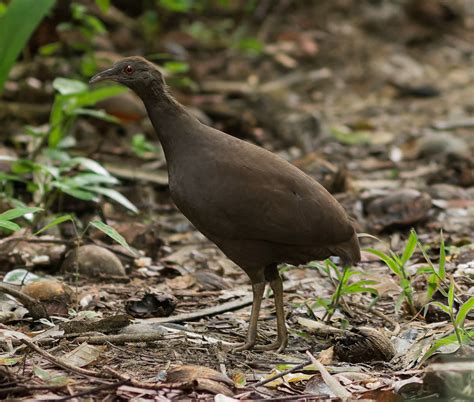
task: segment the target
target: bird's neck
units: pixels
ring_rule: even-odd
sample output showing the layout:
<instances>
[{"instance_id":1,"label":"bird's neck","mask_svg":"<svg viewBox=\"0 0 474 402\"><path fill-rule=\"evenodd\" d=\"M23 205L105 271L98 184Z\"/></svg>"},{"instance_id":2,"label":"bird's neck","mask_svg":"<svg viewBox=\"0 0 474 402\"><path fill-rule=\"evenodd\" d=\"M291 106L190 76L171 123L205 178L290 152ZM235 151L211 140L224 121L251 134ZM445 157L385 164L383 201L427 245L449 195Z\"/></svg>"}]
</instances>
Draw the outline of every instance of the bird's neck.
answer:
<instances>
[{"instance_id":1,"label":"bird's neck","mask_svg":"<svg viewBox=\"0 0 474 402\"><path fill-rule=\"evenodd\" d=\"M177 101L173 97L166 88L152 84L146 94L142 98L153 126L162 145L168 164L173 160L175 155L182 149L191 146L192 138L197 135L197 127L199 124L198 120L193 116Z\"/></svg>"}]
</instances>

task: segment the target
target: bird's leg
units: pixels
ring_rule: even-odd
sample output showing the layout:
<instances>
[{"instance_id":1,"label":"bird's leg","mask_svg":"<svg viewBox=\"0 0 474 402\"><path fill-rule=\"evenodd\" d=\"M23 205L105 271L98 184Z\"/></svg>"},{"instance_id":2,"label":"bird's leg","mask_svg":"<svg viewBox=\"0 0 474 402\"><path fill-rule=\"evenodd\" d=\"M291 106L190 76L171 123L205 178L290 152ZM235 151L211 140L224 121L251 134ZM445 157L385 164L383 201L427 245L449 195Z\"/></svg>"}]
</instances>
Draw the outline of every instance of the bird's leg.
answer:
<instances>
[{"instance_id":1,"label":"bird's leg","mask_svg":"<svg viewBox=\"0 0 474 402\"><path fill-rule=\"evenodd\" d=\"M283 351L287 345L288 341L288 335L285 320L283 297L283 287L282 280L278 272L277 264L270 266L265 270L266 279L269 280L274 296L275 305L277 320L277 341L268 345L262 345L256 346L256 350L277 350L277 352Z\"/></svg>"},{"instance_id":2,"label":"bird's leg","mask_svg":"<svg viewBox=\"0 0 474 402\"><path fill-rule=\"evenodd\" d=\"M239 346L233 350L235 352L252 349L255 345L257 333L257 326L260 309L261 304L266 283L264 282L252 283L253 299L252 307L249 326L247 336L247 341L243 345Z\"/></svg>"},{"instance_id":3,"label":"bird's leg","mask_svg":"<svg viewBox=\"0 0 474 402\"><path fill-rule=\"evenodd\" d=\"M256 346L256 350L277 350L277 352L283 351L287 345L288 341L288 335L285 321L285 317L283 299L283 288L282 281L280 277L271 281L270 284L274 294L275 305L277 320L277 338L276 342L266 345L260 345Z\"/></svg>"}]
</instances>

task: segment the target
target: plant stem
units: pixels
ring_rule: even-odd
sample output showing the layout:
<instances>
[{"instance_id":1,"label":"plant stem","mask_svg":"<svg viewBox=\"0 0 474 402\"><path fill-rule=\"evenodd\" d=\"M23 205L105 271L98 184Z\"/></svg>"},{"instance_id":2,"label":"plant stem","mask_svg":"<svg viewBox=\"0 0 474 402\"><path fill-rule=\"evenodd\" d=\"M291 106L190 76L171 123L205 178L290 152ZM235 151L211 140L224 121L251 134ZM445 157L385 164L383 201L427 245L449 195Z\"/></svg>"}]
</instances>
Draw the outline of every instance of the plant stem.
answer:
<instances>
[{"instance_id":1,"label":"plant stem","mask_svg":"<svg viewBox=\"0 0 474 402\"><path fill-rule=\"evenodd\" d=\"M346 275L349 271L349 267L345 266L344 268L343 266L343 272L338 284L336 288L336 291L333 297L333 299L331 303L331 308L327 315L326 320L326 322L329 322L339 304L339 302L345 282Z\"/></svg>"}]
</instances>

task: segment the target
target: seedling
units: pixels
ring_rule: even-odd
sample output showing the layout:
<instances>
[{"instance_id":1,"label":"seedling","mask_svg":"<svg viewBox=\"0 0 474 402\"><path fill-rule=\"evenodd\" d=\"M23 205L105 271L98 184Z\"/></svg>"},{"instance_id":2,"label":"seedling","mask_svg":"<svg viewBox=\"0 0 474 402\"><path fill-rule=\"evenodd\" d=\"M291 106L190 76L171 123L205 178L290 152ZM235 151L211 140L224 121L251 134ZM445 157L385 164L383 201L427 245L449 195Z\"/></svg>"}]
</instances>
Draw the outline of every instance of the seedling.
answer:
<instances>
[{"instance_id":1,"label":"seedling","mask_svg":"<svg viewBox=\"0 0 474 402\"><path fill-rule=\"evenodd\" d=\"M396 303L396 310L399 311L403 301L405 301L411 314L416 315L416 309L414 305L413 294L413 288L411 282L410 274L408 273L406 268L409 261L412 256L418 241L416 231L412 230L404 250L401 256L397 255L396 253L389 249L388 254L376 249L370 248L364 250L379 257L399 279L399 283L402 291Z\"/></svg>"},{"instance_id":2,"label":"seedling","mask_svg":"<svg viewBox=\"0 0 474 402\"><path fill-rule=\"evenodd\" d=\"M325 320L329 322L333 315L343 302L343 296L355 293L370 293L377 296L377 290L369 286L377 283L376 281L370 280L360 280L349 282L350 278L356 275L362 274L362 272L355 270L349 266L345 266L341 271L335 263L328 259L322 264L314 261L306 265L310 268L315 268L317 269L330 279L335 289L334 294L328 299L319 298L317 302L326 309Z\"/></svg>"},{"instance_id":3,"label":"seedling","mask_svg":"<svg viewBox=\"0 0 474 402\"><path fill-rule=\"evenodd\" d=\"M447 305L443 303L435 301L431 302L431 304L435 305L449 315L451 323L453 326L454 334L445 336L435 341L428 351L424 355L422 360L424 361L434 354L439 349L443 346L454 344L457 344L461 348L474 338L474 329L467 330L464 326L465 320L470 311L474 309L474 297L470 297L466 302L461 304L457 312L454 311L454 301L455 297L454 288L454 281L451 281L448 293L448 303Z\"/></svg>"}]
</instances>

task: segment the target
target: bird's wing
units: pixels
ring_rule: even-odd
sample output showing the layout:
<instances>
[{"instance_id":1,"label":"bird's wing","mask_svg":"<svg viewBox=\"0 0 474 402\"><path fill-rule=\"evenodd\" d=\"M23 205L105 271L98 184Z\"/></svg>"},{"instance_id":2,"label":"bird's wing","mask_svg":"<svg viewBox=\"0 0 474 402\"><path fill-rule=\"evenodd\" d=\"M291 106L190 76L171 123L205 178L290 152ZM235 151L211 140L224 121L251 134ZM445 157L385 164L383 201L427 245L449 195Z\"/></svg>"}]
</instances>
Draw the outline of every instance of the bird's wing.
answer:
<instances>
[{"instance_id":1,"label":"bird's wing","mask_svg":"<svg viewBox=\"0 0 474 402\"><path fill-rule=\"evenodd\" d=\"M195 224L204 232L212 231L217 236L229 238L263 240L282 244L299 245L333 245L349 240L355 231L344 210L330 194L318 183L292 165L270 153L263 150L255 156L263 160L248 160L242 153L239 160L219 160L216 164L212 174L205 179L207 183L214 183L214 191L207 189L202 194L201 200L212 213L206 216L206 222L201 222L200 215Z\"/></svg>"}]
</instances>

